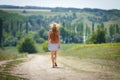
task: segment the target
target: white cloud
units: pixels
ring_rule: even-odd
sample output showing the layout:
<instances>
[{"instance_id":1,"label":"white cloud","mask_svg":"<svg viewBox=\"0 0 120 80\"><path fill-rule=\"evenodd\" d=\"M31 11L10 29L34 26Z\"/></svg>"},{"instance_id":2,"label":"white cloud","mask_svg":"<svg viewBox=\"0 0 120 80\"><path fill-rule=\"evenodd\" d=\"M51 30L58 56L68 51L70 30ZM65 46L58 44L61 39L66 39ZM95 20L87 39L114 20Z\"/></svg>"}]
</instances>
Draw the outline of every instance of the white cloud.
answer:
<instances>
[{"instance_id":1,"label":"white cloud","mask_svg":"<svg viewBox=\"0 0 120 80\"><path fill-rule=\"evenodd\" d=\"M120 0L0 0L0 5L6 4L7 5L14 5L23 6L30 5L35 6L50 7L71 7L82 8L86 8L86 7L90 8L94 8L109 9L120 9Z\"/></svg>"}]
</instances>

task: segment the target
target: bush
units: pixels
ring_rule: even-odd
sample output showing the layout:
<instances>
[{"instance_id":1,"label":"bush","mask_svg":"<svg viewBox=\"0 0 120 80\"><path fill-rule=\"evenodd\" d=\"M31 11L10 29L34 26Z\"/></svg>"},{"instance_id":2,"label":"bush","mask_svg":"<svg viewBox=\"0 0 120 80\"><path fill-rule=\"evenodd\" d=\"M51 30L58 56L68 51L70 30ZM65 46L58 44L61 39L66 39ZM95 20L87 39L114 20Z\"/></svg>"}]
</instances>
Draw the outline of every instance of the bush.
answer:
<instances>
[{"instance_id":1,"label":"bush","mask_svg":"<svg viewBox=\"0 0 120 80\"><path fill-rule=\"evenodd\" d=\"M99 43L105 43L105 33L106 35L105 30L99 30L101 29L98 30L92 34L90 38L85 42L88 43L96 43L94 44Z\"/></svg>"},{"instance_id":2,"label":"bush","mask_svg":"<svg viewBox=\"0 0 120 80\"><path fill-rule=\"evenodd\" d=\"M48 41L45 41L42 46L44 51L47 52L49 52L48 47Z\"/></svg>"},{"instance_id":3,"label":"bush","mask_svg":"<svg viewBox=\"0 0 120 80\"><path fill-rule=\"evenodd\" d=\"M3 45L4 47L9 46L16 46L18 39L12 36L9 36L4 40Z\"/></svg>"},{"instance_id":4,"label":"bush","mask_svg":"<svg viewBox=\"0 0 120 80\"><path fill-rule=\"evenodd\" d=\"M36 41L36 43L43 43L45 40L42 38L37 38Z\"/></svg>"},{"instance_id":5,"label":"bush","mask_svg":"<svg viewBox=\"0 0 120 80\"><path fill-rule=\"evenodd\" d=\"M36 53L37 51L34 43L32 39L28 38L25 38L21 39L18 45L18 48L19 52L25 52L32 53Z\"/></svg>"}]
</instances>

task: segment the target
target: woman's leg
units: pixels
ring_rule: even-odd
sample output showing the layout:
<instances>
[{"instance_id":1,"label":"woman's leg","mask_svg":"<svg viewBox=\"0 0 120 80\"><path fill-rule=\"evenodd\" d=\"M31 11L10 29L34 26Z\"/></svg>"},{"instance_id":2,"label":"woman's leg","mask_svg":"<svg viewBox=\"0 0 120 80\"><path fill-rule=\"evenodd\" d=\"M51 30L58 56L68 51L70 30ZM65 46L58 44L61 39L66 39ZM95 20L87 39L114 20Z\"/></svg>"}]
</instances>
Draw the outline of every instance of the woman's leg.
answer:
<instances>
[{"instance_id":1,"label":"woman's leg","mask_svg":"<svg viewBox=\"0 0 120 80\"><path fill-rule=\"evenodd\" d=\"M57 51L54 52L55 61L53 62L55 62L55 66L57 66L57 62L56 64L57 58Z\"/></svg>"},{"instance_id":2,"label":"woman's leg","mask_svg":"<svg viewBox=\"0 0 120 80\"><path fill-rule=\"evenodd\" d=\"M55 63L54 60L55 62L54 57L54 51L51 51L51 55L52 65L53 69L55 65L53 64Z\"/></svg>"},{"instance_id":3,"label":"woman's leg","mask_svg":"<svg viewBox=\"0 0 120 80\"><path fill-rule=\"evenodd\" d=\"M55 61L56 63L57 55L57 51L54 52Z\"/></svg>"},{"instance_id":4,"label":"woman's leg","mask_svg":"<svg viewBox=\"0 0 120 80\"><path fill-rule=\"evenodd\" d=\"M56 60L57 58L57 51L51 51L51 57L53 68L56 66L57 66Z\"/></svg>"}]
</instances>

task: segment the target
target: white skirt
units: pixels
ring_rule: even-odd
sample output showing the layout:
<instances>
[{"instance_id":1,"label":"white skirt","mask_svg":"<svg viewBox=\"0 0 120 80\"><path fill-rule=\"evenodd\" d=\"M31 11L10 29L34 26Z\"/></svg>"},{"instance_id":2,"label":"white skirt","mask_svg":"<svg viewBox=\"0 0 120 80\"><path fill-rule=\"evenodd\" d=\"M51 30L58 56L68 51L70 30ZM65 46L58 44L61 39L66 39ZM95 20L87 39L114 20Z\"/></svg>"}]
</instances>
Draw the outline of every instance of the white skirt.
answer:
<instances>
[{"instance_id":1,"label":"white skirt","mask_svg":"<svg viewBox=\"0 0 120 80\"><path fill-rule=\"evenodd\" d=\"M55 51L59 49L59 44L56 44L48 43L48 50L53 51Z\"/></svg>"}]
</instances>

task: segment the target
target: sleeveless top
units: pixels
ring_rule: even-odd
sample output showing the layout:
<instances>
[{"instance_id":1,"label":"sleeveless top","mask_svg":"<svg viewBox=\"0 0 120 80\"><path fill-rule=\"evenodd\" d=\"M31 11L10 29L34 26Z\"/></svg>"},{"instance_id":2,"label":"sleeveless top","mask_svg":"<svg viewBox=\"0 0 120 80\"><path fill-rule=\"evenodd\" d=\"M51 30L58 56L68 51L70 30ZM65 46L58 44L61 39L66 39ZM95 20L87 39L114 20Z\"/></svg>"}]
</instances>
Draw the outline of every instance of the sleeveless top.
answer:
<instances>
[{"instance_id":1,"label":"sleeveless top","mask_svg":"<svg viewBox=\"0 0 120 80\"><path fill-rule=\"evenodd\" d=\"M50 35L49 33L50 37L50 42L53 43L59 43L59 32L56 32L50 31Z\"/></svg>"}]
</instances>

